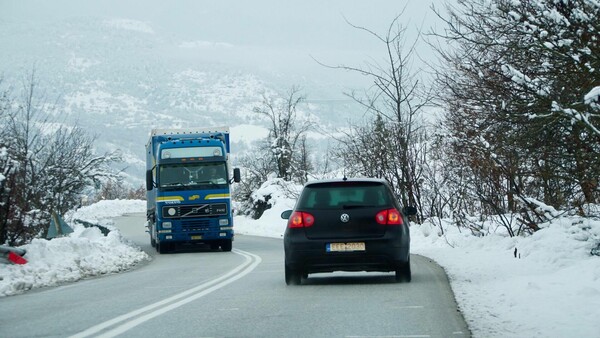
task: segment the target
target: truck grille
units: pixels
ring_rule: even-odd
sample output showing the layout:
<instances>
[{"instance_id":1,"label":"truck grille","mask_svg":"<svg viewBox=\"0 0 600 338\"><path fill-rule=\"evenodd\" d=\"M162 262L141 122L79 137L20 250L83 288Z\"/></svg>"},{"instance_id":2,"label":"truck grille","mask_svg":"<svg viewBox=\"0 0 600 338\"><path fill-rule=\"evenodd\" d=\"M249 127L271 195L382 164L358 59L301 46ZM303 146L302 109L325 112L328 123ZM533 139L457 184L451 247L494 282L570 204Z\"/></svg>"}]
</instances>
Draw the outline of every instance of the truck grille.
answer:
<instances>
[{"instance_id":1,"label":"truck grille","mask_svg":"<svg viewBox=\"0 0 600 338\"><path fill-rule=\"evenodd\" d=\"M182 231L185 232L205 232L210 231L210 226L211 220L209 219L201 219L197 220L188 220L182 221Z\"/></svg>"},{"instance_id":2,"label":"truck grille","mask_svg":"<svg viewBox=\"0 0 600 338\"><path fill-rule=\"evenodd\" d=\"M219 203L215 204L187 205L165 206L162 209L162 214L163 218L184 218L197 217L212 216L227 215L227 204L223 203Z\"/></svg>"}]
</instances>

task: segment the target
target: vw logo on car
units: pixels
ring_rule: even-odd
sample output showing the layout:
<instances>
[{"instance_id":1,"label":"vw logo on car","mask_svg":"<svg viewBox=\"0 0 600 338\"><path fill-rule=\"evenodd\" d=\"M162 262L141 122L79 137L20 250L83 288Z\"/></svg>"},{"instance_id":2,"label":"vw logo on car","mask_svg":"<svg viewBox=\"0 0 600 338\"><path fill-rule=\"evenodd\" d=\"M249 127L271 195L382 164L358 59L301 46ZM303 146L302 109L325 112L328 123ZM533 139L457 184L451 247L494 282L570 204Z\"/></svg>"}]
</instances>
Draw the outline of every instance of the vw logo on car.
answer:
<instances>
[{"instance_id":1,"label":"vw logo on car","mask_svg":"<svg viewBox=\"0 0 600 338\"><path fill-rule=\"evenodd\" d=\"M347 214L345 213L340 216L340 220L344 223L346 223L350 220L350 216Z\"/></svg>"}]
</instances>

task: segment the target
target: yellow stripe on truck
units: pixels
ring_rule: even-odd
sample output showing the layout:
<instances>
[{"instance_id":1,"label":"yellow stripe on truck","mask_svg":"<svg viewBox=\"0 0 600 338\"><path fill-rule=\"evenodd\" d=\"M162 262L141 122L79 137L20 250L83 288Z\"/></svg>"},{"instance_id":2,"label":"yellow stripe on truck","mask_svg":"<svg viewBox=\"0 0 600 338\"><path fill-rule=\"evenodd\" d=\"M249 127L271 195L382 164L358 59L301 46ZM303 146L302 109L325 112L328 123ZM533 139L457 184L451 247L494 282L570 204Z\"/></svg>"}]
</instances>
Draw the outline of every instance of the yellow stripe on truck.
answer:
<instances>
[{"instance_id":1,"label":"yellow stripe on truck","mask_svg":"<svg viewBox=\"0 0 600 338\"><path fill-rule=\"evenodd\" d=\"M164 196L163 197L159 197L158 196L157 201L165 202L163 201L182 201L185 199L181 196Z\"/></svg>"},{"instance_id":2,"label":"yellow stripe on truck","mask_svg":"<svg viewBox=\"0 0 600 338\"><path fill-rule=\"evenodd\" d=\"M230 198L230 194L226 193L224 194L210 194L205 197L205 200L217 199Z\"/></svg>"}]
</instances>

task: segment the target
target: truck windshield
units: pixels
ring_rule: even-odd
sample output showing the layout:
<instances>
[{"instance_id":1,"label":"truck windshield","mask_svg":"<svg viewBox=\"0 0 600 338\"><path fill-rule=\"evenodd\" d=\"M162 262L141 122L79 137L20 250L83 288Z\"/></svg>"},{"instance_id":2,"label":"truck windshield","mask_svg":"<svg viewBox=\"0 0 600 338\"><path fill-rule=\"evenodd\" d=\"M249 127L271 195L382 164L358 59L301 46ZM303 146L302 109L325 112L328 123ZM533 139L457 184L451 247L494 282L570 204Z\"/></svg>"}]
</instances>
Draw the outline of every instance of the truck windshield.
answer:
<instances>
[{"instance_id":1,"label":"truck windshield","mask_svg":"<svg viewBox=\"0 0 600 338\"><path fill-rule=\"evenodd\" d=\"M160 188L165 189L181 187L193 187L202 186L208 188L223 188L227 185L228 179L225 163L221 162L206 163L164 164L159 166L159 184Z\"/></svg>"}]
</instances>

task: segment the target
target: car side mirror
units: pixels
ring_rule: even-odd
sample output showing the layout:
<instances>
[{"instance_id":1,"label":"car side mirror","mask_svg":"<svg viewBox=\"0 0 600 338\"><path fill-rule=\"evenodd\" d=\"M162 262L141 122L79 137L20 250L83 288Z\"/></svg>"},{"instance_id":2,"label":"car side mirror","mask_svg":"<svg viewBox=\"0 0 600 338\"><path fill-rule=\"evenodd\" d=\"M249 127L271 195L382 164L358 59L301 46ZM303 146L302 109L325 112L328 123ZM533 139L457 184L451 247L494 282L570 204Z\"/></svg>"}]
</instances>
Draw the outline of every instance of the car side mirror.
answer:
<instances>
[{"instance_id":1,"label":"car side mirror","mask_svg":"<svg viewBox=\"0 0 600 338\"><path fill-rule=\"evenodd\" d=\"M154 184L153 179L152 170L147 170L146 173L146 187L147 191L149 191L153 190Z\"/></svg>"},{"instance_id":2,"label":"car side mirror","mask_svg":"<svg viewBox=\"0 0 600 338\"><path fill-rule=\"evenodd\" d=\"M417 215L418 211L415 207L409 206L405 207L404 206L403 213L408 216L412 216Z\"/></svg>"},{"instance_id":3,"label":"car side mirror","mask_svg":"<svg viewBox=\"0 0 600 338\"><path fill-rule=\"evenodd\" d=\"M289 218L291 215L293 211L294 210L285 210L285 211L281 213L281 218L284 219L289 219Z\"/></svg>"}]
</instances>

